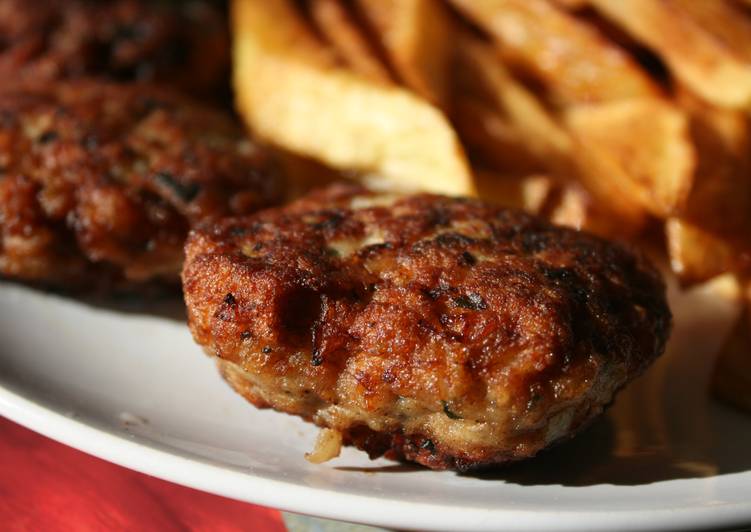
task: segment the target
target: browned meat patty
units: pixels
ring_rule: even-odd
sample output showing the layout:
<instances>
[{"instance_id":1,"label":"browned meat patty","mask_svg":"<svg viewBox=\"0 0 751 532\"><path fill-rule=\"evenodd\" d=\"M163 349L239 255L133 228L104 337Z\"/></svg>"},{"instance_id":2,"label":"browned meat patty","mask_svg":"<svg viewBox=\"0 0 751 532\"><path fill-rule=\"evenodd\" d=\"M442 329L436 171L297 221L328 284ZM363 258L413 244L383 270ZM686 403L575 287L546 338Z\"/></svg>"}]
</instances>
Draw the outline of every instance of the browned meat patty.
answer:
<instances>
[{"instance_id":1,"label":"browned meat patty","mask_svg":"<svg viewBox=\"0 0 751 532\"><path fill-rule=\"evenodd\" d=\"M142 0L111 0L107 1L85 0L0 0L0 79L6 83L19 80L36 82L95 75L118 80L163 81L197 95L207 95L227 88L229 69L229 41L226 16L205 1L157 2Z\"/></svg>"},{"instance_id":2,"label":"browned meat patty","mask_svg":"<svg viewBox=\"0 0 751 532\"><path fill-rule=\"evenodd\" d=\"M281 186L266 156L248 140L230 117L168 91L140 84L121 85L92 81L61 82L0 94L0 275L37 283L68 287L118 286L161 280L178 284L184 240L191 225L203 219L249 213L278 201Z\"/></svg>"},{"instance_id":3,"label":"browned meat patty","mask_svg":"<svg viewBox=\"0 0 751 532\"><path fill-rule=\"evenodd\" d=\"M528 457L583 428L611 402L616 391L644 370L663 351L672 322L661 277L643 257L595 236L551 225L532 216L474 200L425 195L398 197L379 195L348 186L335 186L280 209L267 210L251 217L224 220L192 233L187 243L183 282L191 329L197 342L218 358L221 371L233 387L255 405L294 414L342 433L344 441L370 453L414 461L432 468L471 469Z\"/></svg>"}]
</instances>

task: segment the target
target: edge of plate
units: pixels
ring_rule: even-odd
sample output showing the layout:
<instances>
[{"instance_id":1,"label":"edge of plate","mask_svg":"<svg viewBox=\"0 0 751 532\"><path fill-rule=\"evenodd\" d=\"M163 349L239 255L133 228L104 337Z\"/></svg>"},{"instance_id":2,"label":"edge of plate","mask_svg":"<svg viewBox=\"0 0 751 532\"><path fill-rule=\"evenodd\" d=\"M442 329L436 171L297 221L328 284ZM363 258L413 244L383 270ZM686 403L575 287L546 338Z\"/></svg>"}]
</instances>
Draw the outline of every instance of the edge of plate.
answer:
<instances>
[{"instance_id":1,"label":"edge of plate","mask_svg":"<svg viewBox=\"0 0 751 532\"><path fill-rule=\"evenodd\" d=\"M637 531L669 529L700 530L743 526L751 523L751 505L731 505L691 508L669 508L639 512L620 510L594 509L590 512L570 511L541 511L473 508L387 500L292 484L252 475L204 462L197 458L161 450L137 439L128 439L117 434L70 418L0 385L0 414L34 431L91 455L130 469L182 485L242 501L320 517L392 528L422 530L465 530L488 531L500 528L509 531L527 531L554 528L561 531L577 531L583 529Z\"/></svg>"}]
</instances>

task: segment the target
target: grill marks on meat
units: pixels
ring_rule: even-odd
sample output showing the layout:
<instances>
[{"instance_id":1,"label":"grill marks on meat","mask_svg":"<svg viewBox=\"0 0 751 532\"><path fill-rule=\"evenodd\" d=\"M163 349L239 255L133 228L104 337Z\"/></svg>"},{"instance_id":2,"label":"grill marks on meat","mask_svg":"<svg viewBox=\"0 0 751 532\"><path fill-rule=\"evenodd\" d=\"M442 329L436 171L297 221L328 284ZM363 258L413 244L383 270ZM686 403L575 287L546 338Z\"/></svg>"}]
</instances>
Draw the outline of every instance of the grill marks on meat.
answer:
<instances>
[{"instance_id":1,"label":"grill marks on meat","mask_svg":"<svg viewBox=\"0 0 751 532\"><path fill-rule=\"evenodd\" d=\"M413 460L433 468L470 469L527 457L582 428L611 401L616 391L646 368L664 349L671 321L660 276L643 258L617 245L583 233L553 226L524 213L497 208L479 201L427 195L385 198L357 187L335 186L281 208L205 226L189 238L183 278L191 328L197 341L222 360L220 366L227 380L253 403L297 415L342 432L346 442L377 455ZM233 311L223 311L229 293L232 297Z\"/></svg>"},{"instance_id":2,"label":"grill marks on meat","mask_svg":"<svg viewBox=\"0 0 751 532\"><path fill-rule=\"evenodd\" d=\"M68 286L129 285L160 280L176 283L181 265L184 240L190 226L202 220L253 212L278 200L281 188L265 155L252 145L229 117L163 89L141 84L120 85L96 81L71 81L4 91L0 95L0 274L37 283Z\"/></svg>"}]
</instances>

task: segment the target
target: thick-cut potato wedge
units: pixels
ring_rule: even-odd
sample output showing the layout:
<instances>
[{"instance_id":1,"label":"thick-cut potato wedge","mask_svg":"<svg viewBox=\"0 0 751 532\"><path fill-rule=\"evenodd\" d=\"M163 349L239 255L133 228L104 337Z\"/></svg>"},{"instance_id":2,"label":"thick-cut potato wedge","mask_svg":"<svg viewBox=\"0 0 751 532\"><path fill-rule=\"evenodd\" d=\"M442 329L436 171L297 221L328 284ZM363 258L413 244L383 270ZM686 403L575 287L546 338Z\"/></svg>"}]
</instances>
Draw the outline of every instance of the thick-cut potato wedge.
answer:
<instances>
[{"instance_id":1,"label":"thick-cut potato wedge","mask_svg":"<svg viewBox=\"0 0 751 532\"><path fill-rule=\"evenodd\" d=\"M323 45L316 37L288 0L271 0L265 3L258 0L232 0L232 22L235 39L244 45L233 44L233 61L237 61L238 52L243 51L247 48L262 50L268 56L283 56L289 61L297 61L323 68L336 66L338 61L335 51ZM249 35L251 28L254 34ZM234 63L234 67L241 66ZM249 37L255 37L252 41Z\"/></svg>"},{"instance_id":2,"label":"thick-cut potato wedge","mask_svg":"<svg viewBox=\"0 0 751 532\"><path fill-rule=\"evenodd\" d=\"M282 150L274 149L274 159L281 168L286 179L286 184L284 192L284 198L287 202L295 200L314 189L344 180L344 176L339 172L317 161Z\"/></svg>"},{"instance_id":3,"label":"thick-cut potato wedge","mask_svg":"<svg viewBox=\"0 0 751 532\"><path fill-rule=\"evenodd\" d=\"M480 197L500 205L524 210L545 217L555 224L568 226L578 230L586 230L602 236L620 238L632 236L631 229L606 209L602 209L602 204L593 200L592 196L578 183L559 179L545 174L516 175L499 173L491 170L480 169L476 171L475 177Z\"/></svg>"},{"instance_id":4,"label":"thick-cut potato wedge","mask_svg":"<svg viewBox=\"0 0 751 532\"><path fill-rule=\"evenodd\" d=\"M507 70L492 47L468 36L459 39L459 56L461 60L459 75L465 78L465 82L473 85L486 93L518 134L519 140L527 152L534 154L546 169L559 175L571 175L570 155L572 148L572 141L567 132L545 108L536 95L515 79Z\"/></svg>"},{"instance_id":5,"label":"thick-cut potato wedge","mask_svg":"<svg viewBox=\"0 0 751 532\"><path fill-rule=\"evenodd\" d=\"M522 170L507 164L529 161L531 155L535 164L529 168L557 176L566 187L571 187L564 197L559 216L569 225L586 228L597 227L600 233L621 236L635 235L646 221L646 211L641 205L623 200L610 183L610 176L600 174L601 164L595 167L579 156L586 148L579 145L557 116L548 111L537 95L517 80L504 66L493 48L471 36L463 35L459 40L459 65L457 75L460 91L495 106L499 111L495 114L477 106L459 102L454 119L461 136L471 149L478 151L485 161L505 171ZM564 184L576 179L585 184L588 192L573 183ZM611 223L605 221L604 212L615 221ZM595 208L595 203L602 203L602 209ZM497 144L493 158L494 140Z\"/></svg>"},{"instance_id":6,"label":"thick-cut potato wedge","mask_svg":"<svg viewBox=\"0 0 751 532\"><path fill-rule=\"evenodd\" d=\"M461 98L455 100L453 105L454 111L453 119L454 125L469 153L471 158L492 169L502 173L523 174L544 172L549 169L548 161L544 160L525 143L525 137L516 125L491 106L471 98Z\"/></svg>"},{"instance_id":7,"label":"thick-cut potato wedge","mask_svg":"<svg viewBox=\"0 0 751 532\"><path fill-rule=\"evenodd\" d=\"M447 106L450 67L453 59L453 22L441 0L358 0L358 4L382 40L383 45L390 57L394 68L407 86L433 103L443 107Z\"/></svg>"},{"instance_id":8,"label":"thick-cut potato wedge","mask_svg":"<svg viewBox=\"0 0 751 532\"><path fill-rule=\"evenodd\" d=\"M706 144L707 156L711 159L722 152L738 158L746 155L751 142L751 131L749 127L749 116L745 111L719 107L699 97L689 89L679 83L675 88L675 97L676 103L688 112L692 122L692 128L699 128L699 135L695 135L695 143Z\"/></svg>"},{"instance_id":9,"label":"thick-cut potato wedge","mask_svg":"<svg viewBox=\"0 0 751 532\"><path fill-rule=\"evenodd\" d=\"M478 25L485 29L498 41L502 51L509 59L541 80L552 95L561 104L610 101L628 98L656 96L659 92L657 87L633 60L623 51L609 42L593 28L545 0L451 0L456 7Z\"/></svg>"},{"instance_id":10,"label":"thick-cut potato wedge","mask_svg":"<svg viewBox=\"0 0 751 532\"><path fill-rule=\"evenodd\" d=\"M484 199L502 206L519 209L535 214L541 214L553 196L557 185L555 180L549 176L542 174L517 175L503 174L490 170L478 169L475 175L479 196Z\"/></svg>"},{"instance_id":11,"label":"thick-cut potato wedge","mask_svg":"<svg viewBox=\"0 0 751 532\"><path fill-rule=\"evenodd\" d=\"M751 20L728 2L720 0L591 0L593 4L607 17L630 32L633 36L658 52L677 76L697 93L709 101L722 106L750 108L751 104Z\"/></svg>"},{"instance_id":12,"label":"thick-cut potato wedge","mask_svg":"<svg viewBox=\"0 0 751 532\"><path fill-rule=\"evenodd\" d=\"M751 235L751 125L746 114L737 110L718 108L696 97L685 89L678 92L678 101L689 114L691 121L691 136L698 155L698 162L691 193L681 216L701 227L731 241L748 240L747 235Z\"/></svg>"},{"instance_id":13,"label":"thick-cut potato wedge","mask_svg":"<svg viewBox=\"0 0 751 532\"><path fill-rule=\"evenodd\" d=\"M554 201L550 202L544 215L553 223L568 226L580 230L585 230L608 238L624 238L633 237L641 226L624 224L622 220L612 214L605 204L595 200L589 192L576 182L565 182L561 186Z\"/></svg>"},{"instance_id":14,"label":"thick-cut potato wedge","mask_svg":"<svg viewBox=\"0 0 751 532\"><path fill-rule=\"evenodd\" d=\"M691 122L691 135L698 157L692 190L679 218L669 219L666 224L667 245L672 268L684 285L701 282L723 273L748 271L751 264L751 136L748 116L737 110L719 108L697 97L684 87L678 86L677 101L688 112Z\"/></svg>"},{"instance_id":15,"label":"thick-cut potato wedge","mask_svg":"<svg viewBox=\"0 0 751 532\"><path fill-rule=\"evenodd\" d=\"M747 292L745 309L718 356L712 380L712 390L715 396L723 401L745 410L751 413L751 303L749 294Z\"/></svg>"},{"instance_id":16,"label":"thick-cut potato wedge","mask_svg":"<svg viewBox=\"0 0 751 532\"><path fill-rule=\"evenodd\" d=\"M373 84L355 74L322 60L321 45L308 34L302 21L287 0L235 0L233 4L234 54L234 82L238 108L249 126L260 138L293 152L314 158L332 166L382 176L383 183L400 190L419 190L458 195L473 195L475 190L462 148L453 130L441 112L421 99L400 88Z\"/></svg>"},{"instance_id":17,"label":"thick-cut potato wedge","mask_svg":"<svg viewBox=\"0 0 751 532\"><path fill-rule=\"evenodd\" d=\"M311 16L321 32L348 65L356 72L373 81L384 83L391 83L392 79L387 69L381 62L343 3L344 0L310 0L309 4Z\"/></svg>"},{"instance_id":18,"label":"thick-cut potato wedge","mask_svg":"<svg viewBox=\"0 0 751 532\"><path fill-rule=\"evenodd\" d=\"M659 99L633 99L603 104L574 106L565 112L566 123L582 146L577 152L584 164L583 180L588 188L610 187L614 201L637 203L659 217L665 218L682 209L690 192L695 165L695 154L690 139L688 116L677 108Z\"/></svg>"},{"instance_id":19,"label":"thick-cut potato wedge","mask_svg":"<svg viewBox=\"0 0 751 532\"><path fill-rule=\"evenodd\" d=\"M565 9L574 11L588 6L590 0L547 0L552 2Z\"/></svg>"},{"instance_id":20,"label":"thick-cut potato wedge","mask_svg":"<svg viewBox=\"0 0 751 532\"><path fill-rule=\"evenodd\" d=\"M748 271L751 266L751 255L742 253L735 243L726 240L701 228L701 227L679 218L671 218L666 221L665 227L668 253L672 269L677 275L683 285L690 285L706 281L724 273L731 272Z\"/></svg>"}]
</instances>

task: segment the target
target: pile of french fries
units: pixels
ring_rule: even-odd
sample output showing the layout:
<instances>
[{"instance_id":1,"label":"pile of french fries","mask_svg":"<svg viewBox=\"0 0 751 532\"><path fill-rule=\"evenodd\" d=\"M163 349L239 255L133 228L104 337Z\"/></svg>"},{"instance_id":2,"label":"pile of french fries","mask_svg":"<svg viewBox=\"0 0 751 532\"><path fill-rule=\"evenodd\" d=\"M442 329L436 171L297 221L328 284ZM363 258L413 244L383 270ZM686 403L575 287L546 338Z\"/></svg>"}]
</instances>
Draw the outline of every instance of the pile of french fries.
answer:
<instances>
[{"instance_id":1,"label":"pile of french fries","mask_svg":"<svg viewBox=\"0 0 751 532\"><path fill-rule=\"evenodd\" d=\"M656 242L664 247L674 272L686 287L730 272L748 287L751 271L751 0L235 0L233 4L234 78L238 108L254 134L290 153L325 164L378 188L480 196L503 205L523 208L557 222L616 238ZM718 365L716 382L722 396L739 404L751 404L751 344L747 311L724 352ZM740 373L746 373L746 387L727 384ZM751 305L751 288L745 298Z\"/></svg>"}]
</instances>

